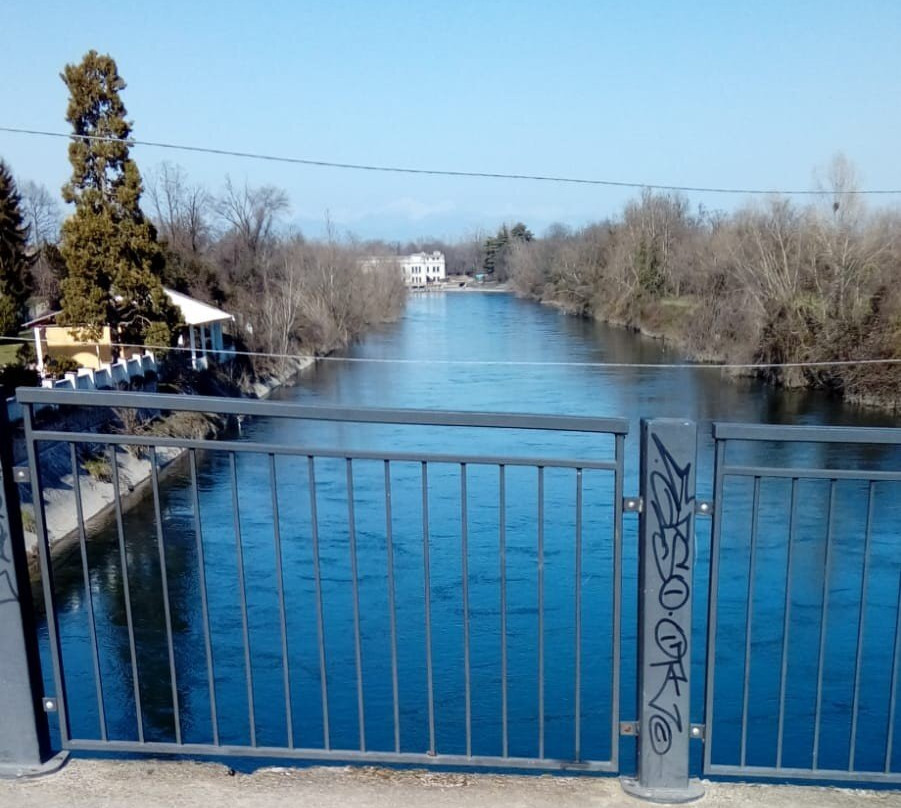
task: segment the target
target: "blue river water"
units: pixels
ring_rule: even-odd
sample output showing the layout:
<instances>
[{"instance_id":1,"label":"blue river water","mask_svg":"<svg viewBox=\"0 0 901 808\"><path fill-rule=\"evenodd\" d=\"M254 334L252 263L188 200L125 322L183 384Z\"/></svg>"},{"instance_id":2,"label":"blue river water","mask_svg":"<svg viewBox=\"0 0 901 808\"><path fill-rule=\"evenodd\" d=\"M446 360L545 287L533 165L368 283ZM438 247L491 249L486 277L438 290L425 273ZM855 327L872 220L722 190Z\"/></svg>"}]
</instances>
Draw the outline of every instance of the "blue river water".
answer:
<instances>
[{"instance_id":1,"label":"blue river water","mask_svg":"<svg viewBox=\"0 0 901 808\"><path fill-rule=\"evenodd\" d=\"M459 464L429 464L425 541L420 464L395 462L390 470L392 554L388 552L384 463L364 459L353 462L353 537L350 528L347 463L341 458L316 460L316 520L321 562L323 656L319 650L309 466L307 458L240 453L233 468L226 452L198 453L198 514L188 464L177 463L160 488L172 624L179 723L184 743L211 743L214 738L195 527L201 523L219 742L238 745L310 748L394 750L395 740L388 565L395 578L399 749L420 754L431 748L425 610L430 609L435 750L447 754L502 755L504 741L501 646L500 486L498 466L467 465L463 498ZM745 651L750 648L746 741L747 765L775 765L780 695L784 701L783 766L811 767L818 670L822 672L818 762L825 768L848 768L853 707L859 713L854 767L881 770L887 739L894 736L894 716L889 716L899 583L897 483L877 482L869 509L867 483L842 480L834 486L832 537L826 535L830 482L815 480L798 482L784 694L780 694L791 480L764 480L760 485L751 616L747 613L753 479L729 479L723 523L712 762L737 763L741 752ZM374 331L345 355L352 360L414 359L405 363L324 361L273 398L322 405L616 416L630 420L625 455L625 493L637 492L639 418L683 416L699 423L698 487L701 497L712 492L712 420L799 424L894 425L892 417L849 407L827 396L775 390L750 380L732 381L709 369L598 368L584 362L676 364L683 358L664 344L501 294L442 293L413 296L401 321ZM576 740L576 471L548 468L543 476L543 632L538 634L538 480L535 468L505 469L507 730L509 756L573 760ZM635 719L636 518L624 518L620 690L613 693L613 474L586 470L582 479L581 619L579 708L581 760L610 760L613 703L620 705L620 720ZM607 436L395 427L261 419L243 424L241 438L284 446L611 459L613 443ZM175 724L153 501L149 496L124 516L144 739L173 742ZM116 525L110 521L90 542L88 556L106 725L110 739L137 739L136 707ZM75 554L56 562L57 594L71 734L80 739L100 738L100 718L80 558ZM895 449L764 445L752 457L769 464L816 463L898 469ZM694 592L693 720L702 721L710 529L699 521ZM281 545L291 705L286 711L275 527ZM251 686L248 682L238 581L239 561L245 578ZM471 747L467 746L465 627L468 608ZM360 682L356 672L354 576L359 581ZM634 742L621 741L621 771L634 769ZM866 580L863 575L868 510L872 511ZM236 542L233 478L236 483L241 556ZM427 599L424 576L426 550L431 574ZM863 639L857 678L857 639L862 621ZM822 626L823 603L828 602L829 626ZM322 692L323 657L328 695ZM460 358L489 364L454 364Z\"/></svg>"}]
</instances>

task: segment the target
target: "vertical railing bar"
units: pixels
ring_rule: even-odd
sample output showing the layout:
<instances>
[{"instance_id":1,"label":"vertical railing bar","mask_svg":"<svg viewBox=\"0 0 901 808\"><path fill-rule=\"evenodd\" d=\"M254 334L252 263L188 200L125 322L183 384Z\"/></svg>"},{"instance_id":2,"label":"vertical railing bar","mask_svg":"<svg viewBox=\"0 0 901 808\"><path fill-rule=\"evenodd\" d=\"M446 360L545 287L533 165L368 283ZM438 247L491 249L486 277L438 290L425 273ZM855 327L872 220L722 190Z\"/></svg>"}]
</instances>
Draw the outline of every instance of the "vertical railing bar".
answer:
<instances>
[{"instance_id":1,"label":"vertical railing bar","mask_svg":"<svg viewBox=\"0 0 901 808\"><path fill-rule=\"evenodd\" d=\"M899 573L899 583L896 604L896 619L892 660L890 695L887 719L887 731L886 750L884 764L884 771L887 775L891 770L894 734L895 713L896 709L899 662L899 652L901 652L901 573Z\"/></svg>"},{"instance_id":2,"label":"vertical railing bar","mask_svg":"<svg viewBox=\"0 0 901 808\"><path fill-rule=\"evenodd\" d=\"M714 510L711 537L709 564L707 634L704 718L705 730L705 740L703 750L703 767L706 774L711 764L711 754L715 721L714 716L714 694L718 600L719 561L724 503L724 487L725 441L715 440L714 488Z\"/></svg>"},{"instance_id":3,"label":"vertical railing bar","mask_svg":"<svg viewBox=\"0 0 901 808\"><path fill-rule=\"evenodd\" d=\"M875 483L871 480L868 485L868 500L861 580L861 598L858 616L858 637L855 655L855 668L849 755L849 772L854 770L859 707L860 681L862 662L863 640L865 628L865 607L868 588L868 576L870 553L870 549L875 493Z\"/></svg>"},{"instance_id":4,"label":"vertical railing bar","mask_svg":"<svg viewBox=\"0 0 901 808\"><path fill-rule=\"evenodd\" d=\"M308 456L308 480L310 495L311 536L315 592L316 596L317 631L319 651L320 682L323 722L323 741L325 750L330 750L330 728L328 698L327 667L323 610L323 602L319 548L318 515L316 489L314 456Z\"/></svg>"},{"instance_id":5,"label":"vertical railing bar","mask_svg":"<svg viewBox=\"0 0 901 808\"><path fill-rule=\"evenodd\" d=\"M388 596L391 643L392 701L393 709L394 739L395 752L400 753L400 726L399 703L398 670L397 639L394 561L390 466L390 460L384 460L385 488L386 536Z\"/></svg>"},{"instance_id":6,"label":"vertical railing bar","mask_svg":"<svg viewBox=\"0 0 901 808\"><path fill-rule=\"evenodd\" d=\"M23 423L31 481L31 488L38 542L38 552L51 655L51 660L58 707L60 735L64 748L70 739L66 687L55 590L53 565L50 544L46 526L43 491L37 452L37 443L33 437L32 404L24 404L23 409Z\"/></svg>"},{"instance_id":7,"label":"vertical railing bar","mask_svg":"<svg viewBox=\"0 0 901 808\"><path fill-rule=\"evenodd\" d=\"M538 525L537 548L538 598L538 731L539 748L538 755L539 759L544 759L545 735L544 674L544 466L538 466Z\"/></svg>"},{"instance_id":8,"label":"vertical railing bar","mask_svg":"<svg viewBox=\"0 0 901 808\"><path fill-rule=\"evenodd\" d=\"M576 504L575 527L575 593L574 597L575 607L574 623L575 627L574 693L574 761L579 762L581 757L581 681L582 589L582 504L583 488L582 469L576 469Z\"/></svg>"},{"instance_id":9,"label":"vertical railing bar","mask_svg":"<svg viewBox=\"0 0 901 808\"><path fill-rule=\"evenodd\" d=\"M275 455L270 452L269 457L270 485L272 502L273 524L273 532L275 556L277 590L279 610L283 675L283 686L285 701L286 725L286 731L289 748L293 749L295 744L294 735L289 653L285 596L284 586L283 559L280 526L280 513L278 499L278 487Z\"/></svg>"},{"instance_id":10,"label":"vertical railing bar","mask_svg":"<svg viewBox=\"0 0 901 808\"><path fill-rule=\"evenodd\" d=\"M421 465L422 485L422 527L423 549L424 595L426 661L429 737L429 754L436 755L435 735L434 692L433 681L430 589L429 522L428 493L428 477L427 462L423 461Z\"/></svg>"},{"instance_id":11,"label":"vertical railing bar","mask_svg":"<svg viewBox=\"0 0 901 808\"><path fill-rule=\"evenodd\" d=\"M358 722L360 751L366 751L365 715L362 660L362 650L360 620L359 585L355 517L353 467L351 458L346 458L346 476L348 511L348 524L353 602L354 642L356 677Z\"/></svg>"},{"instance_id":12,"label":"vertical railing bar","mask_svg":"<svg viewBox=\"0 0 901 808\"><path fill-rule=\"evenodd\" d=\"M469 583L468 560L467 468L465 463L460 463L461 475L461 567L463 611L464 679L466 755L472 756L471 678L470 651Z\"/></svg>"},{"instance_id":13,"label":"vertical railing bar","mask_svg":"<svg viewBox=\"0 0 901 808\"><path fill-rule=\"evenodd\" d=\"M86 545L86 535L77 456L75 443L70 443L70 452L73 480L73 491L75 499L79 536L80 552L84 585L85 601L90 637L93 669L94 671L100 735L102 741L106 741L108 737L98 645L89 566Z\"/></svg>"},{"instance_id":14,"label":"vertical railing bar","mask_svg":"<svg viewBox=\"0 0 901 808\"><path fill-rule=\"evenodd\" d=\"M837 482L834 478L830 483L826 542L825 553L825 566L822 593L823 613L820 626L819 646L817 660L817 679L814 736L812 759L812 767L815 771L818 767L819 742L821 719L823 673L824 667L825 645L827 635L828 617L829 578L831 569L835 498L835 491Z\"/></svg>"},{"instance_id":15,"label":"vertical railing bar","mask_svg":"<svg viewBox=\"0 0 901 808\"><path fill-rule=\"evenodd\" d=\"M611 692L611 762L615 770L618 766L619 750L620 683L621 669L621 640L622 576L623 572L622 559L623 515L622 505L623 499L625 435L615 435L614 505L613 548L614 553L612 599L613 630L612 635Z\"/></svg>"},{"instance_id":16,"label":"vertical railing bar","mask_svg":"<svg viewBox=\"0 0 901 808\"><path fill-rule=\"evenodd\" d=\"M126 619L129 641L129 649L132 673L138 736L139 742L144 743L143 714L141 701L132 613L125 537L121 503L119 474L115 445L109 445L109 458L114 495L114 506L118 537Z\"/></svg>"},{"instance_id":17,"label":"vertical railing bar","mask_svg":"<svg viewBox=\"0 0 901 808\"><path fill-rule=\"evenodd\" d=\"M238 578L238 585L241 613L246 685L248 704L248 712L251 746L256 747L256 730L252 667L249 632L242 540L241 534L236 455L233 451L229 454L230 460L234 531L235 535Z\"/></svg>"},{"instance_id":18,"label":"vertical railing bar","mask_svg":"<svg viewBox=\"0 0 901 808\"><path fill-rule=\"evenodd\" d=\"M785 703L786 698L789 640L791 621L791 603L793 556L793 547L795 539L797 522L797 494L798 478L792 478L791 486L790 517L786 567L786 582L784 604L779 699L779 708L777 734L776 769L782 768L782 756L784 733Z\"/></svg>"},{"instance_id":19,"label":"vertical railing bar","mask_svg":"<svg viewBox=\"0 0 901 808\"><path fill-rule=\"evenodd\" d=\"M177 682L177 676L174 645L172 631L172 623L166 557L159 484L159 476L157 464L157 456L155 447L149 446L149 457L151 469L151 477L158 550L159 559L168 655L171 691L176 744L182 744L181 721Z\"/></svg>"},{"instance_id":20,"label":"vertical railing bar","mask_svg":"<svg viewBox=\"0 0 901 808\"><path fill-rule=\"evenodd\" d=\"M746 627L744 663L740 754L740 764L743 768L746 764L747 731L750 683L750 668L752 644L754 583L754 577L759 516L759 506L761 478L755 475L754 482L752 504L752 517L749 558L749 573L746 604L745 609Z\"/></svg>"},{"instance_id":21,"label":"vertical railing bar","mask_svg":"<svg viewBox=\"0 0 901 808\"><path fill-rule=\"evenodd\" d=\"M507 664L507 614L506 591L506 494L505 465L499 465L499 554L500 576L500 626L501 658L501 688L502 756L507 757L509 752L508 723Z\"/></svg>"},{"instance_id":22,"label":"vertical railing bar","mask_svg":"<svg viewBox=\"0 0 901 808\"><path fill-rule=\"evenodd\" d=\"M216 698L214 664L211 635L202 533L202 528L196 458L196 449L189 449L189 455L195 529L195 539L204 634L204 641L210 702L211 725L214 745L219 746L218 716Z\"/></svg>"}]
</instances>

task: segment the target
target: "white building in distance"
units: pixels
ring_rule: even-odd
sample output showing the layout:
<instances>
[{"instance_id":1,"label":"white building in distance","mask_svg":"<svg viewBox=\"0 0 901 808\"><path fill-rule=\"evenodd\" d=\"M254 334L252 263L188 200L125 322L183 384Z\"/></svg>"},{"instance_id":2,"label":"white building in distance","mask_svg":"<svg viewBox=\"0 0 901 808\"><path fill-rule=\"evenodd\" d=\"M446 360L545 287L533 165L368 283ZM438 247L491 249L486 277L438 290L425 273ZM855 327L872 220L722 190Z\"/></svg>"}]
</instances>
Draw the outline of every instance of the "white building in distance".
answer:
<instances>
[{"instance_id":1,"label":"white building in distance","mask_svg":"<svg viewBox=\"0 0 901 808\"><path fill-rule=\"evenodd\" d=\"M401 270L405 284L412 288L421 288L437 284L443 284L446 279L446 263L444 254L438 251L428 253L423 252L402 256L371 256L361 260L361 266L365 271L395 265Z\"/></svg>"}]
</instances>

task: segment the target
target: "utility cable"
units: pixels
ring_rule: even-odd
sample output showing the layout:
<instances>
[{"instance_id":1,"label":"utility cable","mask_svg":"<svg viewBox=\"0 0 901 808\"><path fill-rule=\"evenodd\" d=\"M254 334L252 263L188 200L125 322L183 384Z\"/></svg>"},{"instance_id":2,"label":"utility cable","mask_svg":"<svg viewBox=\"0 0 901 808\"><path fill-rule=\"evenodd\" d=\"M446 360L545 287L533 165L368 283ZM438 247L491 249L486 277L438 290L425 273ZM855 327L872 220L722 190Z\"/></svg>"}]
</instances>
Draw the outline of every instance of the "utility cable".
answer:
<instances>
[{"instance_id":1,"label":"utility cable","mask_svg":"<svg viewBox=\"0 0 901 808\"><path fill-rule=\"evenodd\" d=\"M901 358L753 363L703 363L699 362L659 363L599 362L571 361L464 359L381 357L318 356L309 354L244 351L225 349L221 353L231 356L239 356L285 360L309 360L344 363L490 367L559 367L622 370L749 370L802 368L819 368L901 364ZM177 351L190 353L192 349L186 346L168 346L127 343L103 343L91 341L85 341L78 344L86 346L108 346L118 348L148 350L163 352ZM15 337L0 337L2 341L29 343L31 338ZM220 352L208 349L207 355L214 355ZM202 356L200 349L194 349L195 355Z\"/></svg>"},{"instance_id":2,"label":"utility cable","mask_svg":"<svg viewBox=\"0 0 901 808\"><path fill-rule=\"evenodd\" d=\"M307 166L360 171L453 177L529 181L679 192L736 195L830 196L877 195L901 195L901 189L808 189L800 190L712 187L624 181L533 174L414 168L397 166L351 163L274 155L209 147L194 146L165 142L103 136L68 134L59 132L4 126L0 126L0 132L106 143L123 143L128 146L142 146L163 149Z\"/></svg>"}]
</instances>

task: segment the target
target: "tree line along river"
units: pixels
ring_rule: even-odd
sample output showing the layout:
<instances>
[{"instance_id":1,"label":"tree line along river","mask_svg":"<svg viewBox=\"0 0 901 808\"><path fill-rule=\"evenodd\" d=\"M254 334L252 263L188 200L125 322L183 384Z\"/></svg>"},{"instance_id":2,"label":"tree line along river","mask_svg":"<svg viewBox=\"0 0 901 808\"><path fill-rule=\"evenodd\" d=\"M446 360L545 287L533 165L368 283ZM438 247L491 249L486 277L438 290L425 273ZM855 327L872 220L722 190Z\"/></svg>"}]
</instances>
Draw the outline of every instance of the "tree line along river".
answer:
<instances>
[{"instance_id":1,"label":"tree line along river","mask_svg":"<svg viewBox=\"0 0 901 808\"><path fill-rule=\"evenodd\" d=\"M287 636L280 633L270 461L266 455L241 454L233 468L225 452L198 453L198 514L187 463L163 480L161 499L182 740L209 743L213 737L195 532L198 515L202 530L219 739L222 744L286 746L289 717L296 747L320 747L348 748L361 745L356 652L361 659L365 748L424 752L430 745L425 616L430 609L435 747L443 753L523 756L572 759L575 715L575 470L547 468L543 483L543 633L538 637L537 481L535 468L505 469L506 688L501 679L498 467L472 465L466 472L466 554L462 554L460 467L441 463L428 469L429 598L425 600L421 470L418 463L391 464L393 552L386 552L385 469L380 461L356 461L353 470L356 570L349 549L347 464L341 458L317 460L315 470L325 660L320 657L307 458L279 456L275 462ZM273 398L324 405L516 412L627 417L625 493L637 492L639 418L682 417L699 422L698 495L711 495L713 448L709 425L715 420L797 424L895 425L891 416L852 408L819 394L775 390L752 380L730 381L713 369L594 368L580 363L669 364L683 359L661 343L502 294L414 295L400 321L370 334L346 354L353 359L415 359L409 363L323 361ZM825 649L820 765L846 766L858 617L865 616L862 716L873 728L856 740L856 766L879 768L890 723L887 715L899 573L897 484L880 482L863 610L860 483L842 481L836 489L835 550L831 575L824 579L825 512L829 481L800 481L788 677L783 765L810 766L820 608L826 596L835 615ZM624 517L621 689L612 693L613 474L587 471L583 475L579 715L582 759L609 760L611 704L618 698L623 720L635 718L636 517ZM605 436L494 432L261 419L245 423L241 437L283 445L609 459L613 442ZM773 765L785 602L788 481L765 481L760 489L746 762ZM174 720L153 502L150 496L123 516L145 739L173 740ZM717 759L731 762L739 752L748 583L750 483L735 482L735 510L724 517L720 611L727 626L717 644ZM89 543L88 558L108 737L137 739L134 689L116 525L112 520ZM81 564L77 555L57 562L57 589L72 735L99 738L99 713ZM692 720L702 720L709 521L698 525ZM758 461L835 461L837 451L872 468L898 468L895 450L802 447L764 446ZM236 480L252 684L248 692L234 529L232 482ZM389 570L395 582L398 699L395 735L390 636ZM283 638L291 657L291 715L286 717L282 666ZM465 665L470 668L471 749L466 744ZM464 657L464 578L469 620L469 658ZM352 598L352 577L359 581L359 613ZM634 765L624 740L623 771ZM324 664L328 685L327 700L320 691ZM359 650L353 638L356 617L361 625ZM541 705L544 740L536 732ZM498 364L454 364L461 359Z\"/></svg>"}]
</instances>

